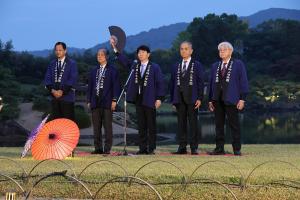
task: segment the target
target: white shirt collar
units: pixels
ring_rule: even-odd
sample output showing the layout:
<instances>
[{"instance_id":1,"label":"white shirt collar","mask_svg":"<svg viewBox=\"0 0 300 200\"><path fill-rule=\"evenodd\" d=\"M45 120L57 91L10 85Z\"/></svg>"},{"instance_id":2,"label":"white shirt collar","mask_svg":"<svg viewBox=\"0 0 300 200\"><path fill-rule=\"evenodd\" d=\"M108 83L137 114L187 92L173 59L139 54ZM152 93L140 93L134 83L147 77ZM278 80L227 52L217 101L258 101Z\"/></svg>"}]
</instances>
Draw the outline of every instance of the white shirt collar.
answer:
<instances>
[{"instance_id":1,"label":"white shirt collar","mask_svg":"<svg viewBox=\"0 0 300 200\"><path fill-rule=\"evenodd\" d=\"M186 61L186 67L187 69L191 60L191 57L190 57L186 60L182 59L182 65L181 63L182 69L184 65L184 61Z\"/></svg>"},{"instance_id":2,"label":"white shirt collar","mask_svg":"<svg viewBox=\"0 0 300 200\"><path fill-rule=\"evenodd\" d=\"M149 62L149 60L143 63L140 64L146 66L147 66Z\"/></svg>"},{"instance_id":3,"label":"white shirt collar","mask_svg":"<svg viewBox=\"0 0 300 200\"><path fill-rule=\"evenodd\" d=\"M106 67L107 63L103 65L99 64L101 68L102 66L102 68Z\"/></svg>"},{"instance_id":4,"label":"white shirt collar","mask_svg":"<svg viewBox=\"0 0 300 200\"><path fill-rule=\"evenodd\" d=\"M186 62L187 66L188 66L191 60L191 57L190 57L186 60L182 59L182 66L184 63L184 61L188 61Z\"/></svg>"},{"instance_id":5,"label":"white shirt collar","mask_svg":"<svg viewBox=\"0 0 300 200\"><path fill-rule=\"evenodd\" d=\"M227 66L229 62L231 58L230 56L230 58L225 61L227 62L222 61L222 66L224 62L225 63L226 63Z\"/></svg>"},{"instance_id":6,"label":"white shirt collar","mask_svg":"<svg viewBox=\"0 0 300 200\"><path fill-rule=\"evenodd\" d=\"M61 61L62 65L64 63L66 56L65 56L62 58L57 60L60 61Z\"/></svg>"}]
</instances>

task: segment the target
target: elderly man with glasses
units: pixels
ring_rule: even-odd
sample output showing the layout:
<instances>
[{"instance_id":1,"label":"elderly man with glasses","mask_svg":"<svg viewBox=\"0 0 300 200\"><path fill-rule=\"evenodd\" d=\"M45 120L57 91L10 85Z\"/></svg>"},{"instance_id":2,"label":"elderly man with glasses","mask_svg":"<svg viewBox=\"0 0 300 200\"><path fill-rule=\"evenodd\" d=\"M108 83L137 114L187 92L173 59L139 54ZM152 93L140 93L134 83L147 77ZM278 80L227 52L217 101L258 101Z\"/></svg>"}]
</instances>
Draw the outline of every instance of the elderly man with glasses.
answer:
<instances>
[{"instance_id":1,"label":"elderly man with glasses","mask_svg":"<svg viewBox=\"0 0 300 200\"><path fill-rule=\"evenodd\" d=\"M210 152L210 154L215 155L220 155L225 154L224 147L225 142L224 131L225 121L225 117L227 117L228 123L231 130L232 140L232 144L234 155L239 156L241 155L241 137L239 119L238 115L239 111L243 110L245 104L245 100L249 90L246 69L244 63L240 60L232 57L233 50L233 46L228 42L221 42L218 46L220 60L216 62L212 65L211 71L209 95L209 110L215 114L216 143L216 147L213 152Z\"/></svg>"}]
</instances>

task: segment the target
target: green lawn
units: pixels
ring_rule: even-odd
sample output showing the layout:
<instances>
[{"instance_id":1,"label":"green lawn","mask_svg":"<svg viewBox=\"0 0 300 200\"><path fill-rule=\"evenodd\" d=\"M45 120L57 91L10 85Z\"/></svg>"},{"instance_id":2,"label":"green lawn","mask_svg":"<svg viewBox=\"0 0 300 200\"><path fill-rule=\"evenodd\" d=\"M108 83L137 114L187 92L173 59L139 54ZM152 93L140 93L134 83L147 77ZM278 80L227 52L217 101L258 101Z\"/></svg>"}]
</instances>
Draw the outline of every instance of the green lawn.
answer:
<instances>
[{"instance_id":1,"label":"green lawn","mask_svg":"<svg viewBox=\"0 0 300 200\"><path fill-rule=\"evenodd\" d=\"M217 182L222 183L236 195L237 199L300 199L300 177L300 145L243 145L243 151L244 155L241 157L227 156L207 156L203 155L197 156L160 155L146 156L107 156L109 157L91 155L85 156L77 156L65 159L64 162L72 167L77 177L85 183L94 195L104 182L116 177L129 176L133 176L138 169L144 165L152 161L158 161L152 163L141 169L136 176L152 184L163 199L233 199L233 196ZM115 182L106 185L97 195L97 199L122 199L123 197L127 199L158 199L153 191L140 181L134 180L130 186L126 183ZM52 197L83 198L88 198L87 194L79 184L73 184L60 177L51 177L40 183L33 191L33 196ZM15 167L14 163L4 159L0 159L0 173L10 175L16 177L25 190L29 191L35 181L42 177L36 175L44 175L50 172L68 170L67 175L75 176L66 164L56 161L48 161L42 163L32 171L30 179L26 182L20 179L22 172L20 168ZM30 156L20 160L19 156L23 148L6 148L2 147L0 150L0 156L4 157L8 157L22 165L28 174L31 169L39 162L34 160ZM10 181L0 181L0 196L4 196L5 192L11 190L17 190L15 186ZM184 188L184 184L180 184L185 176L186 181L190 181L190 176L196 168L205 162L209 162L199 168L192 177L193 182L199 181L197 184L188 184ZM177 150L175 145L157 147L157 153ZM290 184L291 188L283 185L274 184L266 186L263 185L278 180L287 180L280 183ZM245 184L245 179L254 168L262 163L277 160L261 166L256 169ZM90 163L98 160L105 160L96 164L92 165L79 177L80 172ZM202 152L213 149L214 145L200 145L200 152ZM79 147L77 151L92 151L92 147ZM239 170L242 175L242 185L247 185L243 190L239 187L240 181L240 177ZM128 150L133 152L138 149L135 147L129 147ZM114 150L121 151L122 147L115 147ZM231 151L230 144L225 149ZM288 180L294 180L294 182L288 182ZM122 171L123 167L127 172Z\"/></svg>"}]
</instances>

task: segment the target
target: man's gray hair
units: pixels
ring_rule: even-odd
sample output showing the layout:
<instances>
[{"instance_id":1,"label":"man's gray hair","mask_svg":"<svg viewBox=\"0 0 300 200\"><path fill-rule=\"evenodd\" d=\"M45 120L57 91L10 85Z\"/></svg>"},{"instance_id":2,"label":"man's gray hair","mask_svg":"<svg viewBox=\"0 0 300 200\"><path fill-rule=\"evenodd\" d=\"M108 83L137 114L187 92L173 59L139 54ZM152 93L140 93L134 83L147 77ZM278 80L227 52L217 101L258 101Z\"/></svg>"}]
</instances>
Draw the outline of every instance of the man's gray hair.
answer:
<instances>
[{"instance_id":1,"label":"man's gray hair","mask_svg":"<svg viewBox=\"0 0 300 200\"><path fill-rule=\"evenodd\" d=\"M222 42L218 45L218 50L220 50L222 48L227 48L232 50L233 52L234 49L231 43L230 43L226 41Z\"/></svg>"},{"instance_id":2,"label":"man's gray hair","mask_svg":"<svg viewBox=\"0 0 300 200\"><path fill-rule=\"evenodd\" d=\"M189 44L188 45L192 50L192 43L188 41L184 41L180 43L180 46L185 43L185 44Z\"/></svg>"},{"instance_id":3,"label":"man's gray hair","mask_svg":"<svg viewBox=\"0 0 300 200\"><path fill-rule=\"evenodd\" d=\"M108 49L104 48L99 48L97 54L100 52L103 52L105 54L106 58L107 60L109 56L109 52Z\"/></svg>"}]
</instances>

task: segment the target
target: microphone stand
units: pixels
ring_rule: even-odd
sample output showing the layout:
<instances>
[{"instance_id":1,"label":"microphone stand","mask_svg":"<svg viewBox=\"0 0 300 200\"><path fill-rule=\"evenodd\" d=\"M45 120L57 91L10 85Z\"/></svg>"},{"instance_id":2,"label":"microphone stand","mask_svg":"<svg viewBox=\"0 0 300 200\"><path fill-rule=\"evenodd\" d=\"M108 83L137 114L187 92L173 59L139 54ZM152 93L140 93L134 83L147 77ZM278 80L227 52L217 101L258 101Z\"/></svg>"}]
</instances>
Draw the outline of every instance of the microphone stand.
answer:
<instances>
[{"instance_id":1,"label":"microphone stand","mask_svg":"<svg viewBox=\"0 0 300 200\"><path fill-rule=\"evenodd\" d=\"M124 86L123 85L123 89L117 101L117 105L118 104L124 94L124 135L123 140L124 144L123 153L122 155L128 155L128 153L126 149L127 147L127 90L128 84L134 70L135 69L131 69L131 71L128 77Z\"/></svg>"}]
</instances>

